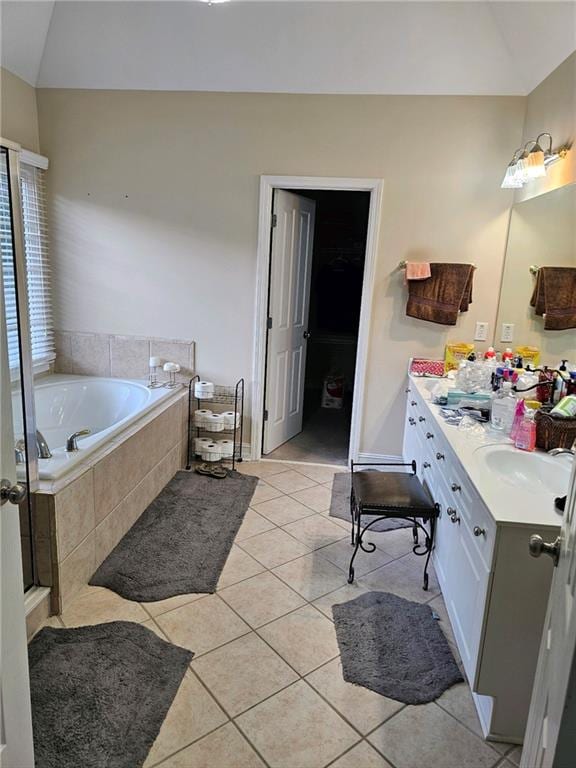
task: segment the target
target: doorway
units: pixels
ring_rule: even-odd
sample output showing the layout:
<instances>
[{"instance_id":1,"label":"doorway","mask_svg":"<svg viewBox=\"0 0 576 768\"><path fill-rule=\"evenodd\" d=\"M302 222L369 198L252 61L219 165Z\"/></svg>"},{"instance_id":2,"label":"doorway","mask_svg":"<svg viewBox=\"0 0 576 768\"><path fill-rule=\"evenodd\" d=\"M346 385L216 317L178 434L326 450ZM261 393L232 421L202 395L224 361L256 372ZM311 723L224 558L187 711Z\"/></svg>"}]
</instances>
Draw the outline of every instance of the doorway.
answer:
<instances>
[{"instance_id":1,"label":"doorway","mask_svg":"<svg viewBox=\"0 0 576 768\"><path fill-rule=\"evenodd\" d=\"M261 177L261 188L255 341L252 458L346 465L350 459L358 460L370 309L382 184L380 180L277 177Z\"/></svg>"}]
</instances>

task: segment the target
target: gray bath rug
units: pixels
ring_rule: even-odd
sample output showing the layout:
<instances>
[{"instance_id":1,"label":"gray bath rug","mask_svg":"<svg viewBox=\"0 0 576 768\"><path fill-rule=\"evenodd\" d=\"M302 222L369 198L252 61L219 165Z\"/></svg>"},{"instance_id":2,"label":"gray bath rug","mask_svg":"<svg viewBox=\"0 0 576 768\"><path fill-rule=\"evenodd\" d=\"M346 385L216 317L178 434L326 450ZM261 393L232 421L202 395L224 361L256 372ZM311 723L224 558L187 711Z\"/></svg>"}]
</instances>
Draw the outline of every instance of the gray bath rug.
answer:
<instances>
[{"instance_id":1,"label":"gray bath rug","mask_svg":"<svg viewBox=\"0 0 576 768\"><path fill-rule=\"evenodd\" d=\"M334 475L330 510L328 515L351 522L350 508L351 473L341 472ZM399 529L413 526L410 522L399 518L389 518L378 522L371 526L370 530L376 532ZM363 525L370 521L370 516L363 516Z\"/></svg>"},{"instance_id":2,"label":"gray bath rug","mask_svg":"<svg viewBox=\"0 0 576 768\"><path fill-rule=\"evenodd\" d=\"M194 653L164 641L151 631L135 623L120 621L73 629L42 629L29 645L30 679L36 768L139 768L143 764L164 720Z\"/></svg>"},{"instance_id":3,"label":"gray bath rug","mask_svg":"<svg viewBox=\"0 0 576 768\"><path fill-rule=\"evenodd\" d=\"M107 587L129 600L140 601L156 601L187 593L214 593L234 539L245 515L259 479L232 471L226 479L216 479L191 472L179 471L141 516L97 570L90 581L90 585Z\"/></svg>"},{"instance_id":4,"label":"gray bath rug","mask_svg":"<svg viewBox=\"0 0 576 768\"><path fill-rule=\"evenodd\" d=\"M337 604L332 607L337 638L340 650L344 679L406 704L421 704L433 701L452 685L464 680L446 639L429 605L411 601L386 592L369 592L343 604Z\"/></svg>"}]
</instances>

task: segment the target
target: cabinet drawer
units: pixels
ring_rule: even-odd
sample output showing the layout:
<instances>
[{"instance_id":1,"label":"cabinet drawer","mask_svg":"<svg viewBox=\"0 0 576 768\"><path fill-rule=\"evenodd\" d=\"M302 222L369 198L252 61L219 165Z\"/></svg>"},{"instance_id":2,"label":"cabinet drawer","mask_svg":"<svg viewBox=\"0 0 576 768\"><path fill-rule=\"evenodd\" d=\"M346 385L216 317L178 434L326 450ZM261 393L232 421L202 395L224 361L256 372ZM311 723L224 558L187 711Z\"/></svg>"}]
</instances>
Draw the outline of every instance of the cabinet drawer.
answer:
<instances>
[{"instance_id":1,"label":"cabinet drawer","mask_svg":"<svg viewBox=\"0 0 576 768\"><path fill-rule=\"evenodd\" d=\"M446 480L448 489L448 496L451 506L457 509L461 520L461 525L467 529L472 537L475 550L486 566L490 569L496 534L496 525L488 510L471 485L469 480L463 478L451 461L448 466Z\"/></svg>"}]
</instances>

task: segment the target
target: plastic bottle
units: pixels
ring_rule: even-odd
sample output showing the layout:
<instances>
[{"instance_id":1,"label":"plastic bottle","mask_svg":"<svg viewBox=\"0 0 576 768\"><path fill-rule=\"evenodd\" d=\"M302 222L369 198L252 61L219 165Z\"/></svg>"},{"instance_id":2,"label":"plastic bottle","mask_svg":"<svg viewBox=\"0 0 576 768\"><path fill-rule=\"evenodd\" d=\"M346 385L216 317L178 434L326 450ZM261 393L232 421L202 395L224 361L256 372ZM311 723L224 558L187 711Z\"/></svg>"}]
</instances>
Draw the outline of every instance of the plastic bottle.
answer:
<instances>
[{"instance_id":1,"label":"plastic bottle","mask_svg":"<svg viewBox=\"0 0 576 768\"><path fill-rule=\"evenodd\" d=\"M514 419L510 435L511 439L515 441L519 433L520 427L523 421L526 409L526 401L522 398L518 398L516 406Z\"/></svg>"},{"instance_id":2,"label":"plastic bottle","mask_svg":"<svg viewBox=\"0 0 576 768\"><path fill-rule=\"evenodd\" d=\"M531 409L527 409L521 424L520 425L515 441L516 448L526 451L534 451L536 444L536 433L535 412Z\"/></svg>"},{"instance_id":3,"label":"plastic bottle","mask_svg":"<svg viewBox=\"0 0 576 768\"><path fill-rule=\"evenodd\" d=\"M516 398L512 390L512 383L508 381L504 381L501 389L494 394L492 402L491 419L491 425L493 429L504 432L506 435L510 434L515 416L516 408Z\"/></svg>"}]
</instances>

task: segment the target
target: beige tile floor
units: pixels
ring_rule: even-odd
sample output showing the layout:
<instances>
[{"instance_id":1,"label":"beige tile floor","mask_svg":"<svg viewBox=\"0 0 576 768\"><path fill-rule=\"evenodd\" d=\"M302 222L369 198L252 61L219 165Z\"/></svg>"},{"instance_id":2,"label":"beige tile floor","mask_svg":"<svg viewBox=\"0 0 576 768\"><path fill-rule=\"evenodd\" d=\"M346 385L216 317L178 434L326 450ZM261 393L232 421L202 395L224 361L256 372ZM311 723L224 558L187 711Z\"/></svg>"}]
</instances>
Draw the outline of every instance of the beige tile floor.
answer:
<instances>
[{"instance_id":1,"label":"beige tile floor","mask_svg":"<svg viewBox=\"0 0 576 768\"><path fill-rule=\"evenodd\" d=\"M350 599L369 589L384 589L412 599L430 603L440 617L441 624L457 656L454 641L436 579L432 577L428 593L421 589L422 561L412 555L410 529L375 534L376 553L360 555L355 585L347 585L347 562L350 552L348 523L327 517L334 473L344 468L265 461L240 465L243 472L260 476L261 480L214 595L183 595L153 603L132 603L106 589L87 587L61 617L48 619L49 625L70 627L115 620L128 620L142 623L163 638L193 650L196 654L145 764L145 768L346 768L511 768L519 763L520 748L484 741L467 684L455 685L435 702L424 706L407 706L343 681L330 606Z\"/></svg>"}]
</instances>

